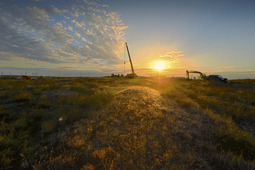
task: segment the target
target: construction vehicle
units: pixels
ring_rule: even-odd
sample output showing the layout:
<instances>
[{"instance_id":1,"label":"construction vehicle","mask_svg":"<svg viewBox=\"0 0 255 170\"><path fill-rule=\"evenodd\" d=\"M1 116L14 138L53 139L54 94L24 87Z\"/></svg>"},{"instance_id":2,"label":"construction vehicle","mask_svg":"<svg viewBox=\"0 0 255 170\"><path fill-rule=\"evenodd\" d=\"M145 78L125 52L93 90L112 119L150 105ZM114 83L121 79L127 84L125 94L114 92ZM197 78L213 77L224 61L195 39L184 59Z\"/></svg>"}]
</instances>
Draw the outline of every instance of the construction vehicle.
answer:
<instances>
[{"instance_id":1,"label":"construction vehicle","mask_svg":"<svg viewBox=\"0 0 255 170\"><path fill-rule=\"evenodd\" d=\"M132 73L126 75L127 78L134 78L138 76L135 74L132 62L129 50L127 43L128 42L125 43L128 55L130 64L131 66Z\"/></svg>"},{"instance_id":2,"label":"construction vehicle","mask_svg":"<svg viewBox=\"0 0 255 170\"><path fill-rule=\"evenodd\" d=\"M26 79L27 80L32 79L32 78L25 75L23 75L22 74L21 79Z\"/></svg>"},{"instance_id":3,"label":"construction vehicle","mask_svg":"<svg viewBox=\"0 0 255 170\"><path fill-rule=\"evenodd\" d=\"M206 75L201 72L197 71L190 70L186 70L187 79L191 79L189 77L189 73L195 73L200 74L200 78L203 79L207 78L206 77Z\"/></svg>"},{"instance_id":4,"label":"construction vehicle","mask_svg":"<svg viewBox=\"0 0 255 170\"><path fill-rule=\"evenodd\" d=\"M191 73L195 73L200 74L200 78L204 80L214 81L225 82L223 83L228 83L228 79L226 78L221 77L223 76L217 75L212 75L206 76L206 74L204 74L201 72L200 71L186 70L187 78L188 79L190 79L189 74Z\"/></svg>"},{"instance_id":5,"label":"construction vehicle","mask_svg":"<svg viewBox=\"0 0 255 170\"><path fill-rule=\"evenodd\" d=\"M228 79L226 78L224 78L220 75L210 75L205 79L210 80L216 81L214 80L219 81L226 83L228 83Z\"/></svg>"}]
</instances>

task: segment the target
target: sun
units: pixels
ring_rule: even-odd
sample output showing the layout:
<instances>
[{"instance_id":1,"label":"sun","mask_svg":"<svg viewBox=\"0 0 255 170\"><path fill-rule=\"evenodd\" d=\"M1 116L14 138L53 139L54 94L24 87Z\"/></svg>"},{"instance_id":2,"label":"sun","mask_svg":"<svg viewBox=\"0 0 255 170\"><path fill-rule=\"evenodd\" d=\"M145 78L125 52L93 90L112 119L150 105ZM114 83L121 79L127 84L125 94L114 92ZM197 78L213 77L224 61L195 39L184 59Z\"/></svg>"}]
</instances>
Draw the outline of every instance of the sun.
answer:
<instances>
[{"instance_id":1,"label":"sun","mask_svg":"<svg viewBox=\"0 0 255 170\"><path fill-rule=\"evenodd\" d=\"M154 68L155 69L158 71L161 71L165 69L166 68L166 64L165 61L157 61L156 63L155 61Z\"/></svg>"}]
</instances>

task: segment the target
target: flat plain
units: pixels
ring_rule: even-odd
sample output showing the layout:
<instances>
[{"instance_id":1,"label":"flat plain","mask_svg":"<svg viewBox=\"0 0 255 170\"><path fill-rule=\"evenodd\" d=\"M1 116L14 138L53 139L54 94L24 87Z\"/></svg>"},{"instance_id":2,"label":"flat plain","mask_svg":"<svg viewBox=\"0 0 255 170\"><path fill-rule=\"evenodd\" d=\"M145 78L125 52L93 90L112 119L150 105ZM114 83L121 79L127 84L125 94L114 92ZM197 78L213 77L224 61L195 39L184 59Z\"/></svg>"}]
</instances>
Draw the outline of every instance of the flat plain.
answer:
<instances>
[{"instance_id":1,"label":"flat plain","mask_svg":"<svg viewBox=\"0 0 255 170\"><path fill-rule=\"evenodd\" d=\"M25 80L17 80L3 75L0 80L0 161L1 169L92 169L255 169L255 80L231 80L228 84L199 80L190 80L174 78L152 77L148 78L142 77L131 79L120 77L105 77L95 78L85 77L67 78L55 77Z\"/></svg>"}]
</instances>

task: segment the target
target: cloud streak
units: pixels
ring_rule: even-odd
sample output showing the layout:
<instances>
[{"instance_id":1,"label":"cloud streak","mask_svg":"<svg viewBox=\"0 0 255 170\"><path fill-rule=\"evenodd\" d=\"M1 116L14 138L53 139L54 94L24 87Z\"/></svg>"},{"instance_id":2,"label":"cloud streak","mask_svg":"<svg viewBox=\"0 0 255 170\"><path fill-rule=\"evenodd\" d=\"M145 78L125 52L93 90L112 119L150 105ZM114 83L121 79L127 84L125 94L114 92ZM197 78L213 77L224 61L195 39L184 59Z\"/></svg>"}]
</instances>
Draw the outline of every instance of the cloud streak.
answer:
<instances>
[{"instance_id":1,"label":"cloud streak","mask_svg":"<svg viewBox=\"0 0 255 170\"><path fill-rule=\"evenodd\" d=\"M42 61L55 63L59 61L55 59L47 57L50 53L50 49L47 48L42 42L32 38L28 36L24 36L24 35L19 33L15 30L9 26L3 23L2 19L0 17L0 47L1 51L0 55L0 59L9 60L14 60L18 58L25 58L33 60L37 60Z\"/></svg>"},{"instance_id":2,"label":"cloud streak","mask_svg":"<svg viewBox=\"0 0 255 170\"><path fill-rule=\"evenodd\" d=\"M180 58L184 56L183 51L174 49L175 50L172 50L168 52L167 52L160 56L160 58L164 59L164 60L172 62L176 62L180 60Z\"/></svg>"}]
</instances>

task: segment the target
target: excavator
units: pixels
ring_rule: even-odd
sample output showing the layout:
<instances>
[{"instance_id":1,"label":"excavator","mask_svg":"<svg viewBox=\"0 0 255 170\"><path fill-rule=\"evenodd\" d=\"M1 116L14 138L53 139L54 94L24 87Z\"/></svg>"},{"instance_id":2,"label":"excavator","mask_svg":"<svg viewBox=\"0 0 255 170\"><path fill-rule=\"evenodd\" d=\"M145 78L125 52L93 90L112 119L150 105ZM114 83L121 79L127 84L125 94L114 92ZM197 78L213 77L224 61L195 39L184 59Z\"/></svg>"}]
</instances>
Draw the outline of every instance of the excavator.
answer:
<instances>
[{"instance_id":1,"label":"excavator","mask_svg":"<svg viewBox=\"0 0 255 170\"><path fill-rule=\"evenodd\" d=\"M223 76L217 75L212 75L206 76L206 74L204 74L201 72L199 71L187 70L186 69L187 79L190 79L189 76L190 73L195 73L200 74L201 79L206 80L213 81L217 81L225 83L228 83L228 79L226 78L221 77Z\"/></svg>"},{"instance_id":2,"label":"excavator","mask_svg":"<svg viewBox=\"0 0 255 170\"><path fill-rule=\"evenodd\" d=\"M197 71L190 70L186 70L187 79L191 79L189 77L189 73L195 73L200 74L201 79L206 79L206 75L201 72Z\"/></svg>"}]
</instances>

